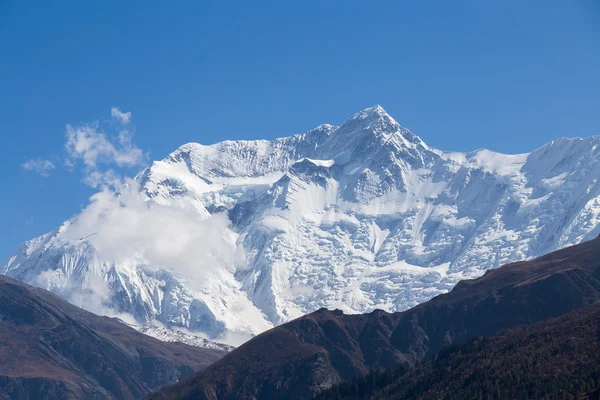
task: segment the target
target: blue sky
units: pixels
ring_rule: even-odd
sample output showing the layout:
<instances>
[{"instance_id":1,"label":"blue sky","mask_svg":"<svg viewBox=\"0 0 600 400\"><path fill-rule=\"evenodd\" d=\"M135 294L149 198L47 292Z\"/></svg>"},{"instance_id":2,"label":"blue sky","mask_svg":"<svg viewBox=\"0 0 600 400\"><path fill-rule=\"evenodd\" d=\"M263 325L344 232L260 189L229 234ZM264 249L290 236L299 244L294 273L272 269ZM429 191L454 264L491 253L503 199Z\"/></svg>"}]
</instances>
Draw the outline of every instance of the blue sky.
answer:
<instances>
[{"instance_id":1,"label":"blue sky","mask_svg":"<svg viewBox=\"0 0 600 400\"><path fill-rule=\"evenodd\" d=\"M594 0L468 1L306 1L240 2L230 1L169 2L73 1L39 2L36 6L20 1L0 0L0 134L2 194L0 198L0 259L5 259L22 241L51 230L85 206L94 189L82 183L81 163L72 168L64 167L66 125L99 120L99 127L116 130L111 107L133 113L128 129L149 160L162 158L181 144L191 141L210 143L226 139L272 138L302 132L322 123L338 124L359 110L377 103L431 146L447 150L468 151L483 147L502 152L523 153L560 136L587 136L600 133L600 6ZM42 176L22 166L29 160L49 160L55 167ZM122 163L121 173L133 174L141 168Z\"/></svg>"}]
</instances>

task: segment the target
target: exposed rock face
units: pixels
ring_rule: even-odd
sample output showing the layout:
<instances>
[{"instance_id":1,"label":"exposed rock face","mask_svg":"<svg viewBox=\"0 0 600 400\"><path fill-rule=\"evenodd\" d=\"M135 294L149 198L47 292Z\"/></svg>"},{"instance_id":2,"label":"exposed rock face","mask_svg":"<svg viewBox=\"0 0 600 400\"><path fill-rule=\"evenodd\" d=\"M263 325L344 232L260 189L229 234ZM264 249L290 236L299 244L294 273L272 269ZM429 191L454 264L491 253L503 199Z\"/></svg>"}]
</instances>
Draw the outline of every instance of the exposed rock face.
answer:
<instances>
[{"instance_id":1,"label":"exposed rock face","mask_svg":"<svg viewBox=\"0 0 600 400\"><path fill-rule=\"evenodd\" d=\"M0 398L13 399L21 398L44 399L134 399L160 387L175 382L205 367L222 357L227 352L189 346L181 343L166 343L142 334L112 318L97 316L74 306L45 290L36 288L0 275Z\"/></svg>"}]
</instances>

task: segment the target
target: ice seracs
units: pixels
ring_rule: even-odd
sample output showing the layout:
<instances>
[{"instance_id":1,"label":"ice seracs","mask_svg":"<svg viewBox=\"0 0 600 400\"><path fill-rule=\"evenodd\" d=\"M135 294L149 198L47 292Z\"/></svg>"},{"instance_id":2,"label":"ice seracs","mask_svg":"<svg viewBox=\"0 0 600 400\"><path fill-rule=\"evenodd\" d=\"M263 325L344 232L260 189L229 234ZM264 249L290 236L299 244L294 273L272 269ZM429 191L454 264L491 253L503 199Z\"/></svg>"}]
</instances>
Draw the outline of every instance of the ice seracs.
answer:
<instances>
[{"instance_id":1,"label":"ice seracs","mask_svg":"<svg viewBox=\"0 0 600 400\"><path fill-rule=\"evenodd\" d=\"M184 258L193 268L180 268L137 258L132 254L108 262L92 238L101 228L101 219L76 235L71 220L59 229L27 243L10 258L1 272L47 288L74 302L93 290L98 278L104 283L104 309L133 316L139 325L155 319L167 327L180 327L235 344L270 327L322 307L338 308L346 312L365 312L379 307L391 311L406 309L451 289L458 280L479 276L489 269L513 261L527 259L598 236L600 216L600 137L558 139L528 154L509 155L483 150L467 153L452 153L430 148L418 137L398 123L379 106L360 111L338 127L324 124L306 133L268 141L227 141L208 146L189 142L162 160L153 163L135 178L147 207L185 210L187 218L205 221L225 215L230 223L218 228L225 244L202 255ZM235 253L235 261L216 262L225 251ZM204 270L207 263L218 264L199 277L196 270ZM152 240L165 246L164 240Z\"/></svg>"}]
</instances>

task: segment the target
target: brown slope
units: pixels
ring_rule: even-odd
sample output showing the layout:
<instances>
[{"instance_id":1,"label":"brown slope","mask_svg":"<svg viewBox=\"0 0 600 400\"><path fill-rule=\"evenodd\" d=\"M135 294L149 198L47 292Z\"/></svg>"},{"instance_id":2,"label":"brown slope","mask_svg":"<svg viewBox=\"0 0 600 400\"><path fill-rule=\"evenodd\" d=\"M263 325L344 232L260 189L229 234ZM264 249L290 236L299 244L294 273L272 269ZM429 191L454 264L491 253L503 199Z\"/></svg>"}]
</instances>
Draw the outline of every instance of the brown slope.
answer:
<instances>
[{"instance_id":1,"label":"brown slope","mask_svg":"<svg viewBox=\"0 0 600 400\"><path fill-rule=\"evenodd\" d=\"M490 335L502 329L559 316L574 309L591 304L600 299L600 238L558 251L532 261L515 263L490 271L478 279L460 282L453 291L405 312L390 314L380 311L364 315L345 315L340 312L321 310L261 334L197 375L149 396L148 399L298 399L307 398L339 382L366 372L376 367L385 367L400 363L413 365L418 361L432 356L446 345L465 342L469 337Z\"/></svg>"},{"instance_id":2,"label":"brown slope","mask_svg":"<svg viewBox=\"0 0 600 400\"><path fill-rule=\"evenodd\" d=\"M592 305L572 311L560 317L504 330L493 336L474 338L467 343L448 347L439 352L433 360L422 362L410 370L395 370L375 371L368 375L345 382L317 396L317 400L340 400L363 399L393 400L478 399L597 399L600 391L600 301Z\"/></svg>"},{"instance_id":3,"label":"brown slope","mask_svg":"<svg viewBox=\"0 0 600 400\"><path fill-rule=\"evenodd\" d=\"M47 291L32 287L0 274L0 398L7 399L29 398L34 399L133 399L178 380L209 365L223 356L224 352L193 347L179 343L166 343L144 335L114 319L95 315L72 305Z\"/></svg>"}]
</instances>

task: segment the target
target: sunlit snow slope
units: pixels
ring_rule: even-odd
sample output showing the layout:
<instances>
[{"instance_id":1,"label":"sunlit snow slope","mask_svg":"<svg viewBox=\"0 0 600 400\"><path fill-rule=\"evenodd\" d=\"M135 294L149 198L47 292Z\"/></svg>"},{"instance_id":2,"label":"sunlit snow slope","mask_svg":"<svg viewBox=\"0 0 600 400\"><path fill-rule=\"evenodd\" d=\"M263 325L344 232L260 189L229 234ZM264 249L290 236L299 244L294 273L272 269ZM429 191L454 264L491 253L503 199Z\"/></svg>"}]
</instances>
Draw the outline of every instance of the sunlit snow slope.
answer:
<instances>
[{"instance_id":1,"label":"sunlit snow slope","mask_svg":"<svg viewBox=\"0 0 600 400\"><path fill-rule=\"evenodd\" d=\"M84 231L72 231L79 217L65 223L58 230L24 244L1 270L9 276L48 288L74 302L99 279L108 285L104 305L115 312L131 314L140 323L156 319L166 326L179 326L236 344L247 337L321 307L339 308L347 312L364 312L377 308L393 311L406 309L451 289L458 280L482 275L485 270L513 261L531 258L599 235L600 214L600 137L555 140L528 154L506 155L484 150L467 153L447 153L428 147L419 137L402 127L379 106L361 111L339 127L324 124L307 133L269 141L227 141L208 146L192 143L186 144L161 161L155 162L135 178L150 208L173 207L191 212L198 220L225 213L232 224L217 234L244 258L209 269L199 277L136 258L135 252L123 251L119 259L107 261L94 243L94 223ZM207 262L199 256L196 267L201 271ZM110 208L98 216L100 222Z\"/></svg>"}]
</instances>

